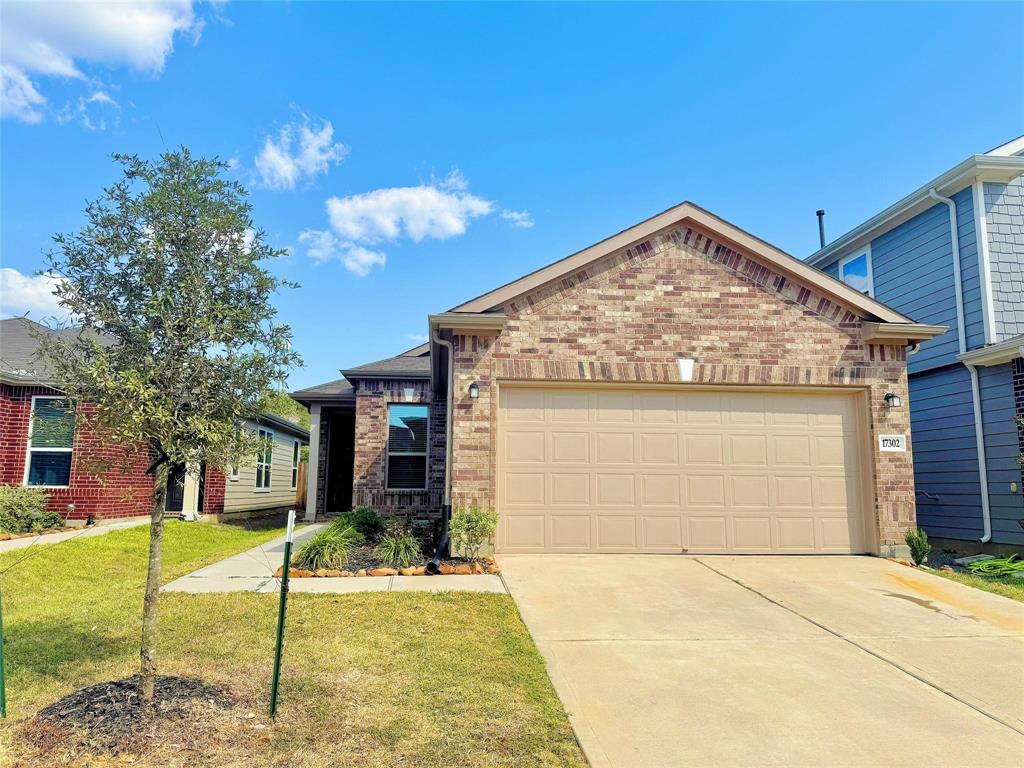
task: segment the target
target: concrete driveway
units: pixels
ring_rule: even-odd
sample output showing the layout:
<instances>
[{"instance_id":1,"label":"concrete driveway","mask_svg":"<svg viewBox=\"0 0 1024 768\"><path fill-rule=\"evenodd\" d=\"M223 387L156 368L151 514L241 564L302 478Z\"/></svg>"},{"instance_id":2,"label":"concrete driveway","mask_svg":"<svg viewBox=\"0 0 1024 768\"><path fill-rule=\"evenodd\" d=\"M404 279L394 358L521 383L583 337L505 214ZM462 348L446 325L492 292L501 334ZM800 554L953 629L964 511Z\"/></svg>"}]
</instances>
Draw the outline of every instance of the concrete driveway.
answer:
<instances>
[{"instance_id":1,"label":"concrete driveway","mask_svg":"<svg viewBox=\"0 0 1024 768\"><path fill-rule=\"evenodd\" d=\"M655 766L823 766L1024 765L1024 605L884 560L864 557L710 557L587 555L500 557L504 578L537 645L547 660L549 672L593 768L636 768Z\"/></svg>"}]
</instances>

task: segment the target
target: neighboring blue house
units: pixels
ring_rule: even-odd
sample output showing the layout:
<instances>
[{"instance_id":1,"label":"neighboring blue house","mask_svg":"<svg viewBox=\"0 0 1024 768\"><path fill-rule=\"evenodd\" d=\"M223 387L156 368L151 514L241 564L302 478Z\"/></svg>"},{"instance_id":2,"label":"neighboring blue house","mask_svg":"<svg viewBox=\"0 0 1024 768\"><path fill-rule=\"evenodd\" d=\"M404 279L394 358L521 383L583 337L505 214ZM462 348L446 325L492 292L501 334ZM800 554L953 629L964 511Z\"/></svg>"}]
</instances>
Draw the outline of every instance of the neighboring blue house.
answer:
<instances>
[{"instance_id":1,"label":"neighboring blue house","mask_svg":"<svg viewBox=\"0 0 1024 768\"><path fill-rule=\"evenodd\" d=\"M1018 459L1024 449L1024 433L1015 426L1014 417L1024 412L1024 143L1024 136L981 155L974 155L807 258L808 262L922 323L950 326L947 333L923 344L908 359L918 524L934 538L1024 546L1024 476Z\"/></svg>"}]
</instances>

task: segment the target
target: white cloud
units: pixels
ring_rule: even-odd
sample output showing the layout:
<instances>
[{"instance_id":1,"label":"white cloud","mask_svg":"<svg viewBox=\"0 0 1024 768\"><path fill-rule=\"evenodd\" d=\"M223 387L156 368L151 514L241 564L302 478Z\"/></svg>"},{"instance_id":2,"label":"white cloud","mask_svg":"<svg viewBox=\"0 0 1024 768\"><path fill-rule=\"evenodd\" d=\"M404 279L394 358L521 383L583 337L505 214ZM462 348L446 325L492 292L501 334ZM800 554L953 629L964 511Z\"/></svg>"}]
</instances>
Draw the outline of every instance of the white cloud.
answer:
<instances>
[{"instance_id":1,"label":"white cloud","mask_svg":"<svg viewBox=\"0 0 1024 768\"><path fill-rule=\"evenodd\" d=\"M0 35L4 67L3 115L29 122L41 122L41 101L36 101L34 110L23 108L26 84L36 96L42 98L37 85L29 77L59 77L85 81L89 79L82 66L87 63L122 66L144 73L159 74L173 50L175 37L180 34L188 35L195 44L204 24L195 14L192 0L155 0L151 2L11 2L4 5L4 22ZM8 88L8 80L20 84L20 88Z\"/></svg>"},{"instance_id":2,"label":"white cloud","mask_svg":"<svg viewBox=\"0 0 1024 768\"><path fill-rule=\"evenodd\" d=\"M418 243L425 238L444 239L463 234L472 219L489 214L494 210L494 203L469 193L467 180L456 170L443 181L411 187L385 188L342 198L332 197L327 200L326 207L331 226L346 239L369 243L406 238Z\"/></svg>"},{"instance_id":3,"label":"white cloud","mask_svg":"<svg viewBox=\"0 0 1024 768\"><path fill-rule=\"evenodd\" d=\"M428 337L424 334L411 333L406 335L408 339L416 342L421 344L427 341Z\"/></svg>"},{"instance_id":4,"label":"white cloud","mask_svg":"<svg viewBox=\"0 0 1024 768\"><path fill-rule=\"evenodd\" d=\"M51 317L67 318L67 311L59 306L57 298L53 293L54 288L63 279L47 275L27 276L12 268L1 268L0 273L0 316L7 317L21 316L27 312L36 321Z\"/></svg>"},{"instance_id":5,"label":"white cloud","mask_svg":"<svg viewBox=\"0 0 1024 768\"><path fill-rule=\"evenodd\" d=\"M344 144L333 142L334 129L331 122L324 120L316 127L308 117L304 116L302 123L289 123L281 128L276 138L267 135L261 150L254 161L259 183L269 188L281 190L292 189L303 179L310 179L327 172L332 164L338 165L349 151Z\"/></svg>"},{"instance_id":6,"label":"white cloud","mask_svg":"<svg viewBox=\"0 0 1024 768\"><path fill-rule=\"evenodd\" d=\"M534 224L533 218L529 211L525 210L521 211L516 211L507 209L503 209L500 213L502 219L510 222L510 225L521 228L532 228Z\"/></svg>"},{"instance_id":7,"label":"white cloud","mask_svg":"<svg viewBox=\"0 0 1024 768\"><path fill-rule=\"evenodd\" d=\"M67 103L61 112L56 115L57 121L62 124L73 121L77 121L88 130L104 130L110 125L116 126L120 122L121 106L107 92L100 90L92 93L87 97L79 97L74 105Z\"/></svg>"},{"instance_id":8,"label":"white cloud","mask_svg":"<svg viewBox=\"0 0 1024 768\"><path fill-rule=\"evenodd\" d=\"M331 232L318 230L306 230L299 235L299 243L305 245L307 255L319 262L338 260L350 271L360 277L366 276L376 266L383 268L386 262L386 254L372 250L353 242L340 239Z\"/></svg>"},{"instance_id":9,"label":"white cloud","mask_svg":"<svg viewBox=\"0 0 1024 768\"><path fill-rule=\"evenodd\" d=\"M37 124L43 120L44 114L42 110L46 100L36 89L28 77L22 71L4 64L0 68L0 117L11 117L30 124Z\"/></svg>"}]
</instances>

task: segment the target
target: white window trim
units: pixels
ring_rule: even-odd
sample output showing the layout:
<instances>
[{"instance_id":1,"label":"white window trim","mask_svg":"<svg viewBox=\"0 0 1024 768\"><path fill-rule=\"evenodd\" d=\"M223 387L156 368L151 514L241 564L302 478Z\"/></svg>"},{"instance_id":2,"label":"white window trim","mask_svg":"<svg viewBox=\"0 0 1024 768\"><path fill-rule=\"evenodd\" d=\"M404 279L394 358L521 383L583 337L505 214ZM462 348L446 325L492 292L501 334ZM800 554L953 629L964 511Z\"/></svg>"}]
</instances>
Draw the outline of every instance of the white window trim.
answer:
<instances>
[{"instance_id":1,"label":"white window trim","mask_svg":"<svg viewBox=\"0 0 1024 768\"><path fill-rule=\"evenodd\" d=\"M427 491L429 484L430 462L430 445L432 408L426 403L409 403L396 401L386 403L386 412L385 427L390 433L390 423L389 410L392 405L406 405L423 407L427 409L427 422L426 447L423 452L407 451L390 451L390 439L385 440L385 490L390 492L417 491ZM425 468L422 488L392 488L388 484L390 456L423 456L425 460Z\"/></svg>"},{"instance_id":2,"label":"white window trim","mask_svg":"<svg viewBox=\"0 0 1024 768\"><path fill-rule=\"evenodd\" d=\"M255 466L254 479L254 492L259 493L270 493L272 486L273 451L276 443L275 433L272 430L261 427L257 427L257 439L264 439L261 435L266 435L271 442L271 460L270 464L264 464L261 460L263 454L258 454ZM264 488L256 485L259 478L259 468L262 463L265 468L264 476L267 480L267 484Z\"/></svg>"},{"instance_id":3,"label":"white window trim","mask_svg":"<svg viewBox=\"0 0 1024 768\"><path fill-rule=\"evenodd\" d=\"M65 485L37 485L29 486L28 481L30 470L31 457L33 450L31 442L34 423L34 416L37 400L66 400L67 398L61 396L47 395L36 395L31 398L28 433L26 440L26 450L22 485L27 487L40 488L63 489L71 488L69 471L69 483ZM34 449L40 452L50 452L55 453L59 452L74 453L74 435L77 429L73 433L71 448L46 448Z\"/></svg>"},{"instance_id":4,"label":"white window trim","mask_svg":"<svg viewBox=\"0 0 1024 768\"><path fill-rule=\"evenodd\" d=\"M838 276L841 282L847 285L851 285L843 278L843 269L844 265L858 258L862 255L866 257L867 270L868 290L865 294L874 299L874 290L871 245L868 245L839 260L838 265Z\"/></svg>"},{"instance_id":5,"label":"white window trim","mask_svg":"<svg viewBox=\"0 0 1024 768\"><path fill-rule=\"evenodd\" d=\"M301 455L301 443L298 439L293 439L292 461L291 470L291 490L297 490L298 484L299 467Z\"/></svg>"},{"instance_id":6,"label":"white window trim","mask_svg":"<svg viewBox=\"0 0 1024 768\"><path fill-rule=\"evenodd\" d=\"M232 465L228 478L230 482L236 482L240 480L240 466L236 465Z\"/></svg>"}]
</instances>

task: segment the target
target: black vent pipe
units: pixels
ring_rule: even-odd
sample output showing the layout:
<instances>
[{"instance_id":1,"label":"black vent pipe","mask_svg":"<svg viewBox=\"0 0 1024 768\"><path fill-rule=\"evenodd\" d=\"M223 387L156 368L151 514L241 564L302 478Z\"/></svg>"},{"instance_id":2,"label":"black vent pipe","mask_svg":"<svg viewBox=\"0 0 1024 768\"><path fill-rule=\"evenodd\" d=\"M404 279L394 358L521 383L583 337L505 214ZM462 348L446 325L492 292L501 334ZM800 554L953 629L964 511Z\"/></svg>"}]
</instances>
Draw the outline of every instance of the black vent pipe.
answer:
<instances>
[{"instance_id":1,"label":"black vent pipe","mask_svg":"<svg viewBox=\"0 0 1024 768\"><path fill-rule=\"evenodd\" d=\"M818 219L818 223L820 247L824 248L826 244L826 240L824 222L825 210L821 209L816 211L816 215Z\"/></svg>"}]
</instances>

